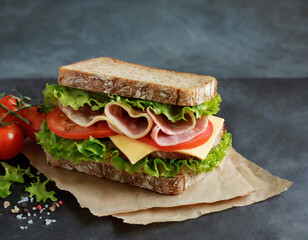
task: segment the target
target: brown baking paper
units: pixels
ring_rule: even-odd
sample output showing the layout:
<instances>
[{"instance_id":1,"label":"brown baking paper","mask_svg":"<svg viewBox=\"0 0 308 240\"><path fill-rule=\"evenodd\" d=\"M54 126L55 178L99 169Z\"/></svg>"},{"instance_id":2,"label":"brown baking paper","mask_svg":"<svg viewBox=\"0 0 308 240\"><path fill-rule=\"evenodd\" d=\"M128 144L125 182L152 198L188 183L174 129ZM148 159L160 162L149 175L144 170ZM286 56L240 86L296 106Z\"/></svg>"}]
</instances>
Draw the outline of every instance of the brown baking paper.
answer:
<instances>
[{"instance_id":1,"label":"brown baking paper","mask_svg":"<svg viewBox=\"0 0 308 240\"><path fill-rule=\"evenodd\" d=\"M179 221L197 217L206 213L223 210L235 206L241 206L250 204L256 201L260 201L279 193L289 187L292 183L274 177L264 170L253 164L242 157L232 149L229 151L222 164L213 171L207 174L205 178L191 187L181 194L173 196L167 196L139 188L91 176L73 171L52 167L46 163L45 155L40 146L27 140L24 145L23 152L29 159L32 165L49 177L55 182L58 188L69 191L74 195L81 206L89 209L91 213L97 216L116 215L116 217L124 219L125 222L137 224L145 224L153 222L172 221ZM246 195L250 201L247 202L241 199ZM271 189L274 184L276 189ZM283 190L280 187L285 184ZM260 172L255 175L254 172ZM275 182L271 183L274 178ZM248 162L250 167L246 163Z\"/></svg>"},{"instance_id":2,"label":"brown baking paper","mask_svg":"<svg viewBox=\"0 0 308 240\"><path fill-rule=\"evenodd\" d=\"M197 204L189 206L184 206L169 208L154 208L146 210L130 213L115 215L115 217L123 219L125 223L136 224L147 224L155 222L180 221L197 218L199 216L213 212L221 211L229 208L249 205L264 200L287 190L293 183L289 181L276 177L243 157L231 147L228 152L227 156L246 179L254 188L258 190L248 195L234 198L229 200L214 202L216 203L209 203Z\"/></svg>"}]
</instances>

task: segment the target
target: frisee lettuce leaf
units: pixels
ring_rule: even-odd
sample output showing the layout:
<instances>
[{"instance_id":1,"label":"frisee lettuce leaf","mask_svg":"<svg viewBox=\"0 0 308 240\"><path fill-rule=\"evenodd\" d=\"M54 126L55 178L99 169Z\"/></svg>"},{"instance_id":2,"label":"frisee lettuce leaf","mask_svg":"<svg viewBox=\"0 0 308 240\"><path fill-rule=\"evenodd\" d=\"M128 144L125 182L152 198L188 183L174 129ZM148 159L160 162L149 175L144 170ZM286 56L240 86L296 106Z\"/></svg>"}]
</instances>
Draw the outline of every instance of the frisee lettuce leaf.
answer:
<instances>
[{"instance_id":1,"label":"frisee lettuce leaf","mask_svg":"<svg viewBox=\"0 0 308 240\"><path fill-rule=\"evenodd\" d=\"M30 167L26 169L23 169L19 167L21 166L15 167L14 167L6 163L2 162L1 161L1 165L4 167L5 171L5 175L1 175L0 178L0 196L1 198L5 198L12 193L9 190L11 186L14 182L20 183L24 183L24 176L25 174L29 176L30 177L34 177L34 176L30 171Z\"/></svg>"},{"instance_id":2,"label":"frisee lettuce leaf","mask_svg":"<svg viewBox=\"0 0 308 240\"><path fill-rule=\"evenodd\" d=\"M219 94L214 98L207 102L197 105L191 107L187 106L182 107L173 105L138 99L122 97L115 95L111 95L104 93L97 93L79 89L71 88L55 84L49 85L47 84L45 89L43 92L45 100L45 104L51 104L57 106L59 101L64 107L71 106L74 110L78 110L78 108L88 104L93 111L98 110L105 107L108 102L113 101L121 102L140 109L144 110L148 107L154 111L156 115L162 114L166 116L170 121L174 122L178 121L182 119L186 120L184 115L188 112L191 112L195 114L196 118L200 118L204 115L212 115L216 114L220 110L219 106L221 102L221 98Z\"/></svg>"},{"instance_id":3,"label":"frisee lettuce leaf","mask_svg":"<svg viewBox=\"0 0 308 240\"><path fill-rule=\"evenodd\" d=\"M5 172L5 175L1 175L0 178L0 196L1 198L5 198L11 194L10 188L13 183L23 183L25 182L24 175L26 175L31 178L35 178L35 177L30 171L30 167L26 168L28 169L23 169L19 167L21 166L15 167L3 162L1 162L1 164L4 168ZM49 179L48 179L42 183L41 184L40 180L38 176L36 182L32 182L30 187L28 187L24 190L30 193L30 197L35 196L36 196L36 200L37 202L41 201L45 202L49 197L52 201L54 201L58 200L53 196L55 192L51 191L52 192L48 192L46 189L46 185L49 181Z\"/></svg>"},{"instance_id":4,"label":"frisee lettuce leaf","mask_svg":"<svg viewBox=\"0 0 308 240\"><path fill-rule=\"evenodd\" d=\"M46 122L43 122L40 133L35 134L39 142L47 152L51 154L56 160L67 159L74 163L80 163L84 161L94 161L103 163L105 158L110 157L111 164L119 171L125 170L131 175L137 172L144 171L150 175L157 177L161 176L168 177L173 177L177 175L182 168L187 168L192 171L198 173L212 171L216 165L220 163L225 155L228 148L231 146L232 140L231 134L227 133L224 134L220 143L217 147L211 150L207 157L203 160L192 159L188 160L174 159L170 160L166 160L155 158L150 158L146 157L134 164L131 163L119 155L119 152L109 139L104 141L99 139L77 140L61 138L48 129Z\"/></svg>"},{"instance_id":5,"label":"frisee lettuce leaf","mask_svg":"<svg viewBox=\"0 0 308 240\"><path fill-rule=\"evenodd\" d=\"M32 182L30 186L26 188L25 192L26 191L30 193L30 197L31 197L35 196L37 202L43 201L45 203L47 199L51 199L53 201L57 201L57 198L54 196L55 192L53 191L47 191L46 188L46 184L51 180L49 179L43 182L42 183L39 177L38 176L36 182Z\"/></svg>"}]
</instances>

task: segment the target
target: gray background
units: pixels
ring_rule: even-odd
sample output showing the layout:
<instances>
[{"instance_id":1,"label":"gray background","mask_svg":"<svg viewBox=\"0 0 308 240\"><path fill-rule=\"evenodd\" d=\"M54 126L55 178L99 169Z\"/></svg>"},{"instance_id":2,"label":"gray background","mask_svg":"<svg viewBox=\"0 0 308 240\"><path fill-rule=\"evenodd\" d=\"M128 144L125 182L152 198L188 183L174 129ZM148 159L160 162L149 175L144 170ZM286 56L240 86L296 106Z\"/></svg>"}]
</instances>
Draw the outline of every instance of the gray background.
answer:
<instances>
[{"instance_id":1,"label":"gray background","mask_svg":"<svg viewBox=\"0 0 308 240\"><path fill-rule=\"evenodd\" d=\"M308 160L307 96L308 82L308 1L293 0L275 1L200 1L52 1L42 0L38 1L0 0L0 79L1 83L0 92L7 92L13 88L36 100L42 99L41 92L47 82L56 82L58 68L62 65L89 58L101 56L109 56L150 66L211 75L219 78L218 90L223 99L219 115L225 118L228 131L233 134L233 146L244 156L277 176L293 181L294 185L287 191L266 201L248 206L203 216L197 219L176 223L157 223L145 226L135 226L124 224L120 220L110 217L98 218L90 214L87 209L81 209L75 198L69 193L53 188L57 196L66 203L51 217L57 219L57 223L47 226L37 220L27 231L21 231L18 226L27 224L19 221L6 209L0 207L0 238L7 239L56 239L123 239L293 239L308 239ZM15 204L23 193L23 189L13 188L9 200ZM20 155L13 161L27 165L27 160ZM269 79L273 77L286 79Z\"/></svg>"},{"instance_id":2,"label":"gray background","mask_svg":"<svg viewBox=\"0 0 308 240\"><path fill-rule=\"evenodd\" d=\"M151 66L210 75L217 77L308 77L308 0L293 0L271 1L265 0L251 1L231 0L150 1L130 0L114 1L100 0L90 1L72 0L68 1L0 0L0 78L36 78L57 77L59 67L80 60L101 56L108 56Z\"/></svg>"}]
</instances>

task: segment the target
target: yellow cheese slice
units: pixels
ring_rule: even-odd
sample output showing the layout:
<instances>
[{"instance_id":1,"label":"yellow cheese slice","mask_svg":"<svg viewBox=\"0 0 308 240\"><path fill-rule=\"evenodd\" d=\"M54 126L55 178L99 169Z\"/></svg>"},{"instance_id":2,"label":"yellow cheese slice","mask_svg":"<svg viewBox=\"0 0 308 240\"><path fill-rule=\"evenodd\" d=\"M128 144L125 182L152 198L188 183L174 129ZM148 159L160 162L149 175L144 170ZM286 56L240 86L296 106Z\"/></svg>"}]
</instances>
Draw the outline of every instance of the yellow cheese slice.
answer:
<instances>
[{"instance_id":1,"label":"yellow cheese slice","mask_svg":"<svg viewBox=\"0 0 308 240\"><path fill-rule=\"evenodd\" d=\"M110 136L110 138L120 151L124 153L132 164L134 164L144 157L155 151L159 151L158 149L148 144L140 142L140 141L129 138L123 135L117 135L113 136ZM210 139L204 144L195 148L178 150L174 151L175 152L181 153L193 156L199 159L205 159L212 147L216 138L220 131L224 123L224 119L214 116L208 116L208 119L212 122L213 128L213 133Z\"/></svg>"}]
</instances>

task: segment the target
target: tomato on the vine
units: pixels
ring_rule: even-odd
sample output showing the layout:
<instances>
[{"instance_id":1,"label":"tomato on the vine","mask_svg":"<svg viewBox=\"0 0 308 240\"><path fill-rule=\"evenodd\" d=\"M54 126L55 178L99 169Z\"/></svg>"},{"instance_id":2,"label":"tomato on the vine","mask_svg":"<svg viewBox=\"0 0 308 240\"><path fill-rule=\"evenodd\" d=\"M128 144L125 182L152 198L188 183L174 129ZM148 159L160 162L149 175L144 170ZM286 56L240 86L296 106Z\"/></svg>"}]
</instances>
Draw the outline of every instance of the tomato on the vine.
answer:
<instances>
[{"instance_id":1,"label":"tomato on the vine","mask_svg":"<svg viewBox=\"0 0 308 240\"><path fill-rule=\"evenodd\" d=\"M30 124L27 124L26 122L19 120L18 122L18 126L23 130L24 134L30 138L31 140L36 141L36 138L35 133L39 132L43 121L47 116L48 115L44 112L40 113L37 106L33 106L33 107L25 109L23 109L19 112L21 116L28 120L29 120Z\"/></svg>"},{"instance_id":2,"label":"tomato on the vine","mask_svg":"<svg viewBox=\"0 0 308 240\"><path fill-rule=\"evenodd\" d=\"M14 124L7 124L9 125L0 126L0 158L1 160L5 160L10 159L18 155L22 148L24 139L23 134L20 128Z\"/></svg>"},{"instance_id":3,"label":"tomato on the vine","mask_svg":"<svg viewBox=\"0 0 308 240\"><path fill-rule=\"evenodd\" d=\"M15 112L16 110L17 112L18 108L17 103L21 100L15 96L11 95L8 95L0 99L0 104L2 104L10 110ZM18 121L18 118L14 116L11 114L7 114L4 119L1 120L4 122ZM0 118L2 118L7 112L5 109L1 108L0 109Z\"/></svg>"}]
</instances>

